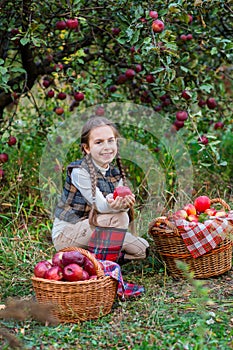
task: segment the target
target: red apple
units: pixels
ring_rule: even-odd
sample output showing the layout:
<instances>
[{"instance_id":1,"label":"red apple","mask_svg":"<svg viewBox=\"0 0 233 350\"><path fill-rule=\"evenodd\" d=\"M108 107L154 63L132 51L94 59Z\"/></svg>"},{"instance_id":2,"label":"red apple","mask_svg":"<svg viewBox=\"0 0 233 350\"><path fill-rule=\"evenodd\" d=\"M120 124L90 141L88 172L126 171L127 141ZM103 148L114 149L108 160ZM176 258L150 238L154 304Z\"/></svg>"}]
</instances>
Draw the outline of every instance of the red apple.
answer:
<instances>
[{"instance_id":1,"label":"red apple","mask_svg":"<svg viewBox=\"0 0 233 350\"><path fill-rule=\"evenodd\" d=\"M121 31L120 28L112 28L111 30L113 35L115 36L119 35L120 31Z\"/></svg>"},{"instance_id":2,"label":"red apple","mask_svg":"<svg viewBox=\"0 0 233 350\"><path fill-rule=\"evenodd\" d=\"M89 279L97 279L97 275L93 275L89 277L91 278Z\"/></svg>"},{"instance_id":3,"label":"red apple","mask_svg":"<svg viewBox=\"0 0 233 350\"><path fill-rule=\"evenodd\" d=\"M62 260L63 252L57 252L57 254L56 252L52 258L52 264L55 266L63 267ZM59 168L60 170L60 167Z\"/></svg>"},{"instance_id":4,"label":"red apple","mask_svg":"<svg viewBox=\"0 0 233 350\"><path fill-rule=\"evenodd\" d=\"M127 78L125 74L120 74L118 77L116 82L118 83L116 84L122 84L126 82L127 80Z\"/></svg>"},{"instance_id":5,"label":"red apple","mask_svg":"<svg viewBox=\"0 0 233 350\"><path fill-rule=\"evenodd\" d=\"M132 193L129 187L125 186L119 186L115 188L113 194L113 199L116 199L117 196L124 197L128 195L132 195Z\"/></svg>"},{"instance_id":6,"label":"red apple","mask_svg":"<svg viewBox=\"0 0 233 350\"><path fill-rule=\"evenodd\" d=\"M74 98L76 101L80 101L84 100L84 96L85 97L83 93L81 92L74 92Z\"/></svg>"},{"instance_id":7,"label":"red apple","mask_svg":"<svg viewBox=\"0 0 233 350\"><path fill-rule=\"evenodd\" d=\"M61 107L56 107L55 110L54 110L57 115L62 115L64 113L64 109Z\"/></svg>"},{"instance_id":8,"label":"red apple","mask_svg":"<svg viewBox=\"0 0 233 350\"><path fill-rule=\"evenodd\" d=\"M217 211L215 208L209 208L207 209L203 212L210 216L215 216L215 215Z\"/></svg>"},{"instance_id":9,"label":"red apple","mask_svg":"<svg viewBox=\"0 0 233 350\"><path fill-rule=\"evenodd\" d=\"M158 13L156 11L152 10L150 11L149 12L149 16L154 19L157 19L158 17Z\"/></svg>"},{"instance_id":10,"label":"red apple","mask_svg":"<svg viewBox=\"0 0 233 350\"><path fill-rule=\"evenodd\" d=\"M184 127L184 121L176 120L175 120L173 124L176 125L174 126L178 128L176 129L180 129Z\"/></svg>"},{"instance_id":11,"label":"red apple","mask_svg":"<svg viewBox=\"0 0 233 350\"><path fill-rule=\"evenodd\" d=\"M149 83L153 83L154 82L154 78L152 74L148 74L146 77L146 81Z\"/></svg>"},{"instance_id":12,"label":"red apple","mask_svg":"<svg viewBox=\"0 0 233 350\"><path fill-rule=\"evenodd\" d=\"M200 196L195 199L194 204L195 207L198 212L204 212L205 210L210 208L211 202L210 198L207 196Z\"/></svg>"},{"instance_id":13,"label":"red apple","mask_svg":"<svg viewBox=\"0 0 233 350\"><path fill-rule=\"evenodd\" d=\"M62 258L62 262L63 266L65 266L71 264L77 264L81 266L83 266L85 259L84 255L77 251L66 251L68 252L63 252Z\"/></svg>"},{"instance_id":14,"label":"red apple","mask_svg":"<svg viewBox=\"0 0 233 350\"><path fill-rule=\"evenodd\" d=\"M136 74L134 70L132 69L127 69L125 73L125 75L128 79L132 79L135 75Z\"/></svg>"},{"instance_id":15,"label":"red apple","mask_svg":"<svg viewBox=\"0 0 233 350\"><path fill-rule=\"evenodd\" d=\"M186 35L186 40L192 40L193 39L193 35L190 33Z\"/></svg>"},{"instance_id":16,"label":"red apple","mask_svg":"<svg viewBox=\"0 0 233 350\"><path fill-rule=\"evenodd\" d=\"M112 93L114 93L117 89L118 88L114 85L112 85L109 87L109 91Z\"/></svg>"},{"instance_id":17,"label":"red apple","mask_svg":"<svg viewBox=\"0 0 233 350\"><path fill-rule=\"evenodd\" d=\"M70 19L66 20L66 26L70 29L76 29L78 26L78 21L75 17L74 19Z\"/></svg>"},{"instance_id":18,"label":"red apple","mask_svg":"<svg viewBox=\"0 0 233 350\"><path fill-rule=\"evenodd\" d=\"M86 280L90 279L90 277L87 271L85 270L83 270L82 273L83 273L82 280Z\"/></svg>"},{"instance_id":19,"label":"red apple","mask_svg":"<svg viewBox=\"0 0 233 350\"><path fill-rule=\"evenodd\" d=\"M47 96L50 98L54 97L55 93L54 94L54 90L50 89L52 90L50 90L47 92Z\"/></svg>"},{"instance_id":20,"label":"red apple","mask_svg":"<svg viewBox=\"0 0 233 350\"><path fill-rule=\"evenodd\" d=\"M86 258L84 263L83 268L86 272L87 271L90 276L92 275L96 275L96 270L94 264L87 258Z\"/></svg>"},{"instance_id":21,"label":"red apple","mask_svg":"<svg viewBox=\"0 0 233 350\"><path fill-rule=\"evenodd\" d=\"M66 29L66 25L67 26L65 21L58 21L56 24L56 29L61 30L62 30Z\"/></svg>"},{"instance_id":22,"label":"red apple","mask_svg":"<svg viewBox=\"0 0 233 350\"><path fill-rule=\"evenodd\" d=\"M183 90L181 96L183 98L187 100L189 100L191 97L191 95L189 91L185 90Z\"/></svg>"},{"instance_id":23,"label":"red apple","mask_svg":"<svg viewBox=\"0 0 233 350\"><path fill-rule=\"evenodd\" d=\"M197 214L196 209L194 205L190 203L186 204L183 208L187 213L189 217L191 215L195 215Z\"/></svg>"},{"instance_id":24,"label":"red apple","mask_svg":"<svg viewBox=\"0 0 233 350\"><path fill-rule=\"evenodd\" d=\"M186 211L187 210L181 209L179 210L177 210L173 215L174 218L176 219L180 218L182 219L186 219L188 215Z\"/></svg>"},{"instance_id":25,"label":"red apple","mask_svg":"<svg viewBox=\"0 0 233 350\"><path fill-rule=\"evenodd\" d=\"M63 276L63 273L61 267L57 266L52 266L52 267L45 271L44 278L46 279L60 281L58 280L62 280Z\"/></svg>"},{"instance_id":26,"label":"red apple","mask_svg":"<svg viewBox=\"0 0 233 350\"><path fill-rule=\"evenodd\" d=\"M187 219L189 220L187 221L194 222L198 222L198 216L196 215L191 215L193 214L189 215Z\"/></svg>"},{"instance_id":27,"label":"red apple","mask_svg":"<svg viewBox=\"0 0 233 350\"><path fill-rule=\"evenodd\" d=\"M217 103L215 99L211 97L207 99L206 103L209 109L215 109L217 107Z\"/></svg>"},{"instance_id":28,"label":"red apple","mask_svg":"<svg viewBox=\"0 0 233 350\"><path fill-rule=\"evenodd\" d=\"M198 104L199 107L202 107L206 105L206 101L202 99L199 99Z\"/></svg>"},{"instance_id":29,"label":"red apple","mask_svg":"<svg viewBox=\"0 0 233 350\"><path fill-rule=\"evenodd\" d=\"M9 142L7 142L9 146L15 145L17 142L17 141L16 137L12 136L9 136L8 141Z\"/></svg>"},{"instance_id":30,"label":"red apple","mask_svg":"<svg viewBox=\"0 0 233 350\"><path fill-rule=\"evenodd\" d=\"M186 41L187 40L187 36L185 34L181 34L183 35L180 35L180 39L183 41Z\"/></svg>"},{"instance_id":31,"label":"red apple","mask_svg":"<svg viewBox=\"0 0 233 350\"><path fill-rule=\"evenodd\" d=\"M42 83L42 84L45 88L49 87L49 86L51 83L49 80L45 79L44 79Z\"/></svg>"},{"instance_id":32,"label":"red apple","mask_svg":"<svg viewBox=\"0 0 233 350\"><path fill-rule=\"evenodd\" d=\"M188 15L188 24L191 24L193 20L193 16L189 14Z\"/></svg>"},{"instance_id":33,"label":"red apple","mask_svg":"<svg viewBox=\"0 0 233 350\"><path fill-rule=\"evenodd\" d=\"M209 142L208 138L204 135L203 135L198 138L198 142L204 144L202 145L207 145Z\"/></svg>"},{"instance_id":34,"label":"red apple","mask_svg":"<svg viewBox=\"0 0 233 350\"><path fill-rule=\"evenodd\" d=\"M75 263L72 263L64 267L63 272L64 279L71 282L74 281L81 281L83 278L83 268L79 265Z\"/></svg>"},{"instance_id":35,"label":"red apple","mask_svg":"<svg viewBox=\"0 0 233 350\"><path fill-rule=\"evenodd\" d=\"M157 19L153 21L152 24L152 29L154 32L159 33L163 31L165 27L164 24L164 22L158 19Z\"/></svg>"},{"instance_id":36,"label":"red apple","mask_svg":"<svg viewBox=\"0 0 233 350\"><path fill-rule=\"evenodd\" d=\"M136 64L135 69L135 70L138 74L141 70L142 72L142 65L140 64Z\"/></svg>"},{"instance_id":37,"label":"red apple","mask_svg":"<svg viewBox=\"0 0 233 350\"><path fill-rule=\"evenodd\" d=\"M188 113L185 111L178 111L176 114L176 119L180 121L184 121L188 119Z\"/></svg>"},{"instance_id":38,"label":"red apple","mask_svg":"<svg viewBox=\"0 0 233 350\"><path fill-rule=\"evenodd\" d=\"M0 156L0 163L6 163L8 160L9 159L8 154L4 153L1 153Z\"/></svg>"},{"instance_id":39,"label":"red apple","mask_svg":"<svg viewBox=\"0 0 233 350\"><path fill-rule=\"evenodd\" d=\"M34 274L35 276L40 278L44 278L45 272L51 268L52 266L52 265L48 260L44 260L39 262L35 265L34 270Z\"/></svg>"},{"instance_id":40,"label":"red apple","mask_svg":"<svg viewBox=\"0 0 233 350\"><path fill-rule=\"evenodd\" d=\"M224 127L224 123L220 121L219 121L214 124L214 128L215 130L219 129L223 129Z\"/></svg>"},{"instance_id":41,"label":"red apple","mask_svg":"<svg viewBox=\"0 0 233 350\"><path fill-rule=\"evenodd\" d=\"M63 100L66 98L66 93L62 92L59 92L57 96L58 99Z\"/></svg>"}]
</instances>

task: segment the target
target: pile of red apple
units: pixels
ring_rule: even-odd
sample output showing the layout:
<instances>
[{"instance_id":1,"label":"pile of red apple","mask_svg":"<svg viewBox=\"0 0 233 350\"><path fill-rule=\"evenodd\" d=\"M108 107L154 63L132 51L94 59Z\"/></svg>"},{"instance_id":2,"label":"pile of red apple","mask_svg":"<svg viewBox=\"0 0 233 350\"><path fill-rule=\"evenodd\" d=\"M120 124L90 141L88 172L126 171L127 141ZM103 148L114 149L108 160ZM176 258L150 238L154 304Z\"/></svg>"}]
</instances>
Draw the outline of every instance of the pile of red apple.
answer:
<instances>
[{"instance_id":1,"label":"pile of red apple","mask_svg":"<svg viewBox=\"0 0 233 350\"><path fill-rule=\"evenodd\" d=\"M83 281L91 279L97 279L97 274L96 269L92 261L88 258L78 251L69 251L63 252L61 251L54 254L51 261L45 260L38 262L34 268L34 276L50 280L61 281L67 281L71 282L78 281ZM103 265L99 262L101 268L103 269Z\"/></svg>"},{"instance_id":2,"label":"pile of red apple","mask_svg":"<svg viewBox=\"0 0 233 350\"><path fill-rule=\"evenodd\" d=\"M227 213L224 209L218 210L217 210L213 207L211 207L211 201L209 197L207 196L200 196L195 199L193 204L191 203L186 204L183 208L175 212L172 216L173 219L184 219L191 222L202 222L211 217L227 217Z\"/></svg>"}]
</instances>

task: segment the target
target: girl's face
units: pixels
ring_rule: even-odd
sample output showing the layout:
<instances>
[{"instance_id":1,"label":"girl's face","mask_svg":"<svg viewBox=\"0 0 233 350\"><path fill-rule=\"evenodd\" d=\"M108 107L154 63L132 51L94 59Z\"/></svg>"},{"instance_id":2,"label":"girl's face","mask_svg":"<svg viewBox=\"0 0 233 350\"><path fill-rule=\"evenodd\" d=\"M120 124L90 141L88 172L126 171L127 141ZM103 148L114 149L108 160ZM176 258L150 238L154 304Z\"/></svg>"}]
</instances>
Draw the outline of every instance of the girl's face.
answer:
<instances>
[{"instance_id":1,"label":"girl's face","mask_svg":"<svg viewBox=\"0 0 233 350\"><path fill-rule=\"evenodd\" d=\"M107 168L112 161L115 157L117 153L117 141L112 128L107 125L103 125L105 126L100 126L93 129L90 133L88 145L86 144L84 145L84 149L87 154L91 154L92 158L98 165L102 167Z\"/></svg>"}]
</instances>

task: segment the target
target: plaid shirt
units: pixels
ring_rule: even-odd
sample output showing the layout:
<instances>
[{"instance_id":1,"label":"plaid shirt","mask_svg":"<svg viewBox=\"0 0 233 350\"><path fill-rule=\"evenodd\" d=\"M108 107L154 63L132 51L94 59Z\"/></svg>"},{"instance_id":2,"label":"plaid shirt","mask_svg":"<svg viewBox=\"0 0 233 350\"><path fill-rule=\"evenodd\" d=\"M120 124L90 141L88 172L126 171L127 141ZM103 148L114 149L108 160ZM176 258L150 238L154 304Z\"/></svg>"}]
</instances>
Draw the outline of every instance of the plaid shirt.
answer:
<instances>
[{"instance_id":1,"label":"plaid shirt","mask_svg":"<svg viewBox=\"0 0 233 350\"><path fill-rule=\"evenodd\" d=\"M73 169L81 167L89 171L85 158L71 163L67 166L67 175L66 180L61 198L56 207L55 212L55 217L60 219L74 224L81 220L88 218L89 214L91 208L90 205L82 195L80 191L72 184L71 179L71 173ZM108 194L113 192L119 181L121 177L118 169L111 164L105 176L96 168L97 182L97 186L105 197Z\"/></svg>"}]
</instances>

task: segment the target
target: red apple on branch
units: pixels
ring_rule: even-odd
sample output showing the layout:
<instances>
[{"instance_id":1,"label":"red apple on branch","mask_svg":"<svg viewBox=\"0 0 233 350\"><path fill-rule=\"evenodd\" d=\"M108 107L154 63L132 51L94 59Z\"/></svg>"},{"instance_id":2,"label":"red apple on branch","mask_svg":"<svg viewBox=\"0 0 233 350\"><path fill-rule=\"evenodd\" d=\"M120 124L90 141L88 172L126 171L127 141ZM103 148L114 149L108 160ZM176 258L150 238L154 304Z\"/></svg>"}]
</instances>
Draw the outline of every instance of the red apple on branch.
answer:
<instances>
[{"instance_id":1,"label":"red apple on branch","mask_svg":"<svg viewBox=\"0 0 233 350\"><path fill-rule=\"evenodd\" d=\"M6 163L8 160L9 159L8 154L4 153L1 153L0 156L0 163Z\"/></svg>"},{"instance_id":2,"label":"red apple on branch","mask_svg":"<svg viewBox=\"0 0 233 350\"><path fill-rule=\"evenodd\" d=\"M185 111L180 111L176 112L176 119L180 121L184 121L188 119L188 113Z\"/></svg>"},{"instance_id":3,"label":"red apple on branch","mask_svg":"<svg viewBox=\"0 0 233 350\"><path fill-rule=\"evenodd\" d=\"M154 19L157 19L158 17L158 13L156 11L152 10L150 11L149 12L149 16Z\"/></svg>"},{"instance_id":4,"label":"red apple on branch","mask_svg":"<svg viewBox=\"0 0 233 350\"><path fill-rule=\"evenodd\" d=\"M67 26L65 21L58 21L56 24L56 29L61 30L62 30L66 29Z\"/></svg>"},{"instance_id":5,"label":"red apple on branch","mask_svg":"<svg viewBox=\"0 0 233 350\"><path fill-rule=\"evenodd\" d=\"M16 137L12 136L9 136L8 141L9 142L7 142L9 146L15 145L17 142L17 141Z\"/></svg>"},{"instance_id":6,"label":"red apple on branch","mask_svg":"<svg viewBox=\"0 0 233 350\"><path fill-rule=\"evenodd\" d=\"M158 19L157 19L153 21L152 24L152 29L155 33L159 33L163 31L165 27L164 22Z\"/></svg>"},{"instance_id":7,"label":"red apple on branch","mask_svg":"<svg viewBox=\"0 0 233 350\"><path fill-rule=\"evenodd\" d=\"M76 29L78 26L78 21L75 17L74 19L70 19L66 20L66 26L70 29Z\"/></svg>"}]
</instances>

